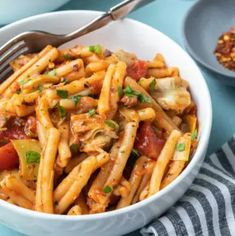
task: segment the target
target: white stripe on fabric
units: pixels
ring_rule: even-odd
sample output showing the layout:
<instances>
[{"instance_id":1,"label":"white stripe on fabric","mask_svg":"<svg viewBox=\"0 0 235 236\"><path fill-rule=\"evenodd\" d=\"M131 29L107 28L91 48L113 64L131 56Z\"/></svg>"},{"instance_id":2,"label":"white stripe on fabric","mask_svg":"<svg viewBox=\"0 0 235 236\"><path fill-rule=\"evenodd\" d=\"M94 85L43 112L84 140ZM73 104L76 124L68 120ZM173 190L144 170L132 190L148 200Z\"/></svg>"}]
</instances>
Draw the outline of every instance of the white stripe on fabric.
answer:
<instances>
[{"instance_id":1,"label":"white stripe on fabric","mask_svg":"<svg viewBox=\"0 0 235 236\"><path fill-rule=\"evenodd\" d=\"M206 216L204 210L201 205L199 201L194 197L190 197L187 196L183 197L182 201L186 201L191 203L193 206L199 217L200 222L201 226L201 227L204 231L205 228L205 235L206 235L210 236L208 234L208 230L206 222Z\"/></svg>"},{"instance_id":2,"label":"white stripe on fabric","mask_svg":"<svg viewBox=\"0 0 235 236\"><path fill-rule=\"evenodd\" d=\"M179 206L178 205L175 209L178 214L181 218L181 219L185 225L186 227L186 229L188 233L188 235L195 235L195 233L193 225L191 220L187 212L183 207Z\"/></svg>"},{"instance_id":3,"label":"white stripe on fabric","mask_svg":"<svg viewBox=\"0 0 235 236\"><path fill-rule=\"evenodd\" d=\"M164 225L166 229L168 234L171 236L177 236L173 225L171 221L166 217L164 217L166 216L162 217L158 220Z\"/></svg>"},{"instance_id":4,"label":"white stripe on fabric","mask_svg":"<svg viewBox=\"0 0 235 236\"><path fill-rule=\"evenodd\" d=\"M152 226L150 226L146 228L142 228L140 232L141 232L142 235L154 234L154 236L160 236L157 232L155 228Z\"/></svg>"},{"instance_id":5,"label":"white stripe on fabric","mask_svg":"<svg viewBox=\"0 0 235 236\"><path fill-rule=\"evenodd\" d=\"M214 178L211 178L210 176L203 174L200 173L198 176L203 179L218 187L220 190L222 195L223 195L225 202L225 210L226 218L234 218L233 213L231 209L232 209L231 198L230 192L229 191L225 185ZM231 235L235 235L232 233L231 225L228 224L229 229L231 233ZM235 221L234 219L233 225L235 225ZM235 227L233 226L232 226L233 228Z\"/></svg>"},{"instance_id":6,"label":"white stripe on fabric","mask_svg":"<svg viewBox=\"0 0 235 236\"><path fill-rule=\"evenodd\" d=\"M191 187L191 189L197 191L202 192L205 196L209 203L212 208L212 220L213 228L215 229L216 226L219 225L219 221L218 206L216 201L211 191L204 187L199 185L193 184ZM220 233L215 231L215 235L216 235L220 236L221 234Z\"/></svg>"},{"instance_id":7,"label":"white stripe on fabric","mask_svg":"<svg viewBox=\"0 0 235 236\"><path fill-rule=\"evenodd\" d=\"M225 143L222 147L222 149L224 152L227 158L230 163L233 170L235 171L235 160L234 155L228 144L229 143Z\"/></svg>"},{"instance_id":8,"label":"white stripe on fabric","mask_svg":"<svg viewBox=\"0 0 235 236\"><path fill-rule=\"evenodd\" d=\"M235 184L235 179L234 179L220 171L214 168L214 167L207 163L204 163L203 166L204 168L209 170L209 171L213 172L218 175L234 184Z\"/></svg>"}]
</instances>

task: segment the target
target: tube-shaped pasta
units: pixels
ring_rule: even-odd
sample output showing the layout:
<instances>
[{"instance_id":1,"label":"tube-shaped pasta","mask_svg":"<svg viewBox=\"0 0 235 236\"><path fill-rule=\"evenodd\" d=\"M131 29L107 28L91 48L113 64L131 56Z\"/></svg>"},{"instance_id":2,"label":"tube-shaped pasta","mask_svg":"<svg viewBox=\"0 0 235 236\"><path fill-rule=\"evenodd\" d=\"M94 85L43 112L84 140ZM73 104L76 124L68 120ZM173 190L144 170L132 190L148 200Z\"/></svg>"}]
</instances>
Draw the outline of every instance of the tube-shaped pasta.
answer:
<instances>
[{"instance_id":1,"label":"tube-shaped pasta","mask_svg":"<svg viewBox=\"0 0 235 236\"><path fill-rule=\"evenodd\" d=\"M27 116L31 114L35 111L35 106L30 106L22 105L18 105L20 106L15 106L15 111L17 116L22 117Z\"/></svg>"},{"instance_id":2,"label":"tube-shaped pasta","mask_svg":"<svg viewBox=\"0 0 235 236\"><path fill-rule=\"evenodd\" d=\"M128 86L133 87L131 88L141 93L150 98L151 98L151 103L148 103L148 106L150 106L155 110L156 114L156 119L155 121L159 127L164 129L170 132L174 129L178 130L178 128L168 116L157 103L154 99L152 99L150 95L139 85L134 80L129 77L126 77L125 81L125 85Z\"/></svg>"},{"instance_id":3,"label":"tube-shaped pasta","mask_svg":"<svg viewBox=\"0 0 235 236\"><path fill-rule=\"evenodd\" d=\"M147 77L152 76L157 78L161 78L168 77L172 76L174 71L173 68L155 68L153 69L148 69L147 76Z\"/></svg>"},{"instance_id":4,"label":"tube-shaped pasta","mask_svg":"<svg viewBox=\"0 0 235 236\"><path fill-rule=\"evenodd\" d=\"M8 188L4 182L2 180L1 185L1 191L8 196L13 203L19 206L29 209L33 210L34 206L33 208L33 203L27 199L20 195L14 191Z\"/></svg>"},{"instance_id":5,"label":"tube-shaped pasta","mask_svg":"<svg viewBox=\"0 0 235 236\"><path fill-rule=\"evenodd\" d=\"M156 114L153 108L143 108L145 109L141 109L137 111L139 116L140 121L151 121L155 120L156 116Z\"/></svg>"},{"instance_id":6,"label":"tube-shaped pasta","mask_svg":"<svg viewBox=\"0 0 235 236\"><path fill-rule=\"evenodd\" d=\"M117 157L109 176L105 184L104 183L104 187L108 186L112 188L113 188L118 184L121 179L123 171L130 154L133 147L139 122L139 118L137 113L133 110L130 110L130 114L132 114L131 121L126 122L123 138L120 147L118 151ZM110 193L106 193L105 197L100 204L100 209L101 209L105 210L110 200Z\"/></svg>"},{"instance_id":7,"label":"tube-shaped pasta","mask_svg":"<svg viewBox=\"0 0 235 236\"><path fill-rule=\"evenodd\" d=\"M75 205L68 211L67 215L82 215L82 210L80 206L79 205Z\"/></svg>"},{"instance_id":8,"label":"tube-shaped pasta","mask_svg":"<svg viewBox=\"0 0 235 236\"><path fill-rule=\"evenodd\" d=\"M37 131L38 137L41 147L45 147L47 138L47 132L44 126L38 121L37 122Z\"/></svg>"},{"instance_id":9,"label":"tube-shaped pasta","mask_svg":"<svg viewBox=\"0 0 235 236\"><path fill-rule=\"evenodd\" d=\"M116 114L118 107L118 103L120 99L119 90L122 89L123 85L124 78L126 73L126 65L125 63L120 61L120 62L117 63L116 66L112 81L111 81L110 98L110 107L109 118L111 118Z\"/></svg>"},{"instance_id":10,"label":"tube-shaped pasta","mask_svg":"<svg viewBox=\"0 0 235 236\"><path fill-rule=\"evenodd\" d=\"M67 122L65 122L60 125L59 124L60 137L61 137L59 142L58 151L58 157L57 162L58 166L64 168L67 164L69 160L71 157L71 153L69 145L69 123Z\"/></svg>"},{"instance_id":11,"label":"tube-shaped pasta","mask_svg":"<svg viewBox=\"0 0 235 236\"><path fill-rule=\"evenodd\" d=\"M48 45L50 46L45 47L39 54L34 56L31 60L18 70L14 73L6 80L0 84L0 94L6 93L5 92L6 90L18 77L31 68L34 63L35 63L42 57L50 50L51 50L52 46Z\"/></svg>"},{"instance_id":12,"label":"tube-shaped pasta","mask_svg":"<svg viewBox=\"0 0 235 236\"><path fill-rule=\"evenodd\" d=\"M10 175L5 178L5 184L7 188L15 192L24 198L28 200L33 204L34 204L35 200L35 195L34 191L29 188L19 179L12 175Z\"/></svg>"},{"instance_id":13,"label":"tube-shaped pasta","mask_svg":"<svg viewBox=\"0 0 235 236\"><path fill-rule=\"evenodd\" d=\"M45 96L40 97L37 101L38 103L36 107L36 114L37 118L42 125L47 129L52 128L53 126L53 124L52 124L48 110L49 106L48 107L48 102Z\"/></svg>"},{"instance_id":14,"label":"tube-shaped pasta","mask_svg":"<svg viewBox=\"0 0 235 236\"><path fill-rule=\"evenodd\" d=\"M91 209L91 211L96 212L96 202L102 202L102 200L104 197L103 191L104 185L108 178L112 169L114 164L117 157L118 151L120 147L121 141L122 140L118 140L112 147L110 153L110 159L106 164L102 166L100 171L93 182L89 190L88 195L89 199L88 204Z\"/></svg>"},{"instance_id":15,"label":"tube-shaped pasta","mask_svg":"<svg viewBox=\"0 0 235 236\"><path fill-rule=\"evenodd\" d=\"M182 133L177 130L173 130L167 140L155 164L152 176L150 180L149 190L148 197L149 197L159 191L161 182L166 168L168 164L172 158L175 150L176 145Z\"/></svg>"},{"instance_id":16,"label":"tube-shaped pasta","mask_svg":"<svg viewBox=\"0 0 235 236\"><path fill-rule=\"evenodd\" d=\"M30 92L32 90L37 89L39 85L41 85L45 83L50 83L54 84L55 83L59 83L60 79L56 76L42 75L40 75L35 78L31 78L33 79L29 80L22 85L22 89L24 93L24 91Z\"/></svg>"},{"instance_id":17,"label":"tube-shaped pasta","mask_svg":"<svg viewBox=\"0 0 235 236\"><path fill-rule=\"evenodd\" d=\"M102 115L106 115L107 112L110 111L110 93L112 78L115 70L115 66L114 64L110 64L108 68L104 78L103 84L100 95L98 102L98 107L97 109L99 114Z\"/></svg>"},{"instance_id":18,"label":"tube-shaped pasta","mask_svg":"<svg viewBox=\"0 0 235 236\"><path fill-rule=\"evenodd\" d=\"M61 77L65 76L71 72L73 71L77 71L82 68L84 67L83 62L81 59L75 59L77 60L70 61L70 62L63 65L55 69L54 68L55 72L55 73L57 77Z\"/></svg>"},{"instance_id":19,"label":"tube-shaped pasta","mask_svg":"<svg viewBox=\"0 0 235 236\"><path fill-rule=\"evenodd\" d=\"M103 60L101 60L97 62L92 62L87 65L85 71L86 69L86 73L88 73L88 74L93 72L97 72L102 70L106 70L106 69L108 66L107 62Z\"/></svg>"},{"instance_id":20,"label":"tube-shaped pasta","mask_svg":"<svg viewBox=\"0 0 235 236\"><path fill-rule=\"evenodd\" d=\"M43 212L52 213L54 212L53 200L54 170L54 165L58 147L60 136L60 132L55 128L50 128L48 132L48 136L47 143L45 150L43 154L43 166L41 176L40 175L42 184L41 182L42 187L41 190L42 206Z\"/></svg>"},{"instance_id":21,"label":"tube-shaped pasta","mask_svg":"<svg viewBox=\"0 0 235 236\"><path fill-rule=\"evenodd\" d=\"M144 173L144 168L148 158L145 156L141 156L136 162L131 174L129 181L131 187L130 192L127 196L123 197L122 196L119 202L118 201L117 209L122 208L126 206L130 205L137 190L140 184L142 177L142 176Z\"/></svg>"},{"instance_id":22,"label":"tube-shaped pasta","mask_svg":"<svg viewBox=\"0 0 235 236\"><path fill-rule=\"evenodd\" d=\"M55 209L57 213L62 213L66 211L67 209L74 201L79 195L82 189L87 183L91 175L96 169L100 167L109 160L109 154L105 153L101 153L96 156L91 156L87 158L76 167L75 167L71 173L73 172L73 174L71 178L70 174L61 182L66 181L71 184L69 187L68 191L64 194L58 202ZM57 192L60 187L60 183L55 191L55 200L57 200L56 195L56 190ZM74 177L74 171L76 175L75 179ZM72 181L68 181L68 179L72 179Z\"/></svg>"},{"instance_id":23,"label":"tube-shaped pasta","mask_svg":"<svg viewBox=\"0 0 235 236\"><path fill-rule=\"evenodd\" d=\"M147 165L145 165L145 173L142 179L137 191L136 192L134 198L133 196L132 204L133 204L139 201L140 200L140 196L145 187L149 184L150 179L152 175L152 173L155 163L155 161L150 160L152 161L148 161Z\"/></svg>"}]
</instances>

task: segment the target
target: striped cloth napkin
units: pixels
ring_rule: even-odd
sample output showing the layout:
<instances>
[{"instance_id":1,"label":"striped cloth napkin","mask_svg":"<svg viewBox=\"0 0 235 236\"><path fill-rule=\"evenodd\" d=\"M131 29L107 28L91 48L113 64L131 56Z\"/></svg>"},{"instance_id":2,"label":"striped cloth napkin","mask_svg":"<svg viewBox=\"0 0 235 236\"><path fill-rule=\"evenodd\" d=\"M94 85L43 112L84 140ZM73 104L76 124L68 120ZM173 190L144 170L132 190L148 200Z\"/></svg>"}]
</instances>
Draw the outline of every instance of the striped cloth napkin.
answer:
<instances>
[{"instance_id":1,"label":"striped cloth napkin","mask_svg":"<svg viewBox=\"0 0 235 236\"><path fill-rule=\"evenodd\" d=\"M203 235L214 236L220 235L227 236L235 236L235 136L231 140L226 143L216 152L206 158L197 177L190 188L181 199L162 216L141 230L142 235L147 236L190 236L194 235L199 236L205 236Z\"/></svg>"}]
</instances>

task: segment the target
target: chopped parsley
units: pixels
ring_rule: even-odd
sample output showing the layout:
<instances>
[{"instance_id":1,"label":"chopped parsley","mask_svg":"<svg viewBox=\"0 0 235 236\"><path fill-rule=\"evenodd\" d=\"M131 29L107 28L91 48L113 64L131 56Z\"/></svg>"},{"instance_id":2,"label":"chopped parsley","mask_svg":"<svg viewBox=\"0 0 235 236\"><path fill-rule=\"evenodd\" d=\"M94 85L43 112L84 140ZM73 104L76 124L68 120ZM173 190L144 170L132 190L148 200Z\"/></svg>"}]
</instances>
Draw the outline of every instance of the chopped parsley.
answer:
<instances>
[{"instance_id":1,"label":"chopped parsley","mask_svg":"<svg viewBox=\"0 0 235 236\"><path fill-rule=\"evenodd\" d=\"M138 100L142 103L151 103L151 98L139 92L134 90L129 86L127 86L123 91L125 95L129 97L136 96L137 96Z\"/></svg>"},{"instance_id":2,"label":"chopped parsley","mask_svg":"<svg viewBox=\"0 0 235 236\"><path fill-rule=\"evenodd\" d=\"M71 151L73 155L75 155L79 153L79 148L78 144L74 143L70 145L70 151Z\"/></svg>"},{"instance_id":3,"label":"chopped parsley","mask_svg":"<svg viewBox=\"0 0 235 236\"><path fill-rule=\"evenodd\" d=\"M66 90L56 90L58 96L62 98L68 98L68 91Z\"/></svg>"},{"instance_id":4,"label":"chopped parsley","mask_svg":"<svg viewBox=\"0 0 235 236\"><path fill-rule=\"evenodd\" d=\"M89 51L92 52L96 53L97 54L101 54L102 52L102 47L99 45L93 45L89 46Z\"/></svg>"},{"instance_id":5,"label":"chopped parsley","mask_svg":"<svg viewBox=\"0 0 235 236\"><path fill-rule=\"evenodd\" d=\"M39 163L40 161L40 153L33 151L30 151L26 152L26 161L28 164Z\"/></svg>"},{"instance_id":6,"label":"chopped parsley","mask_svg":"<svg viewBox=\"0 0 235 236\"><path fill-rule=\"evenodd\" d=\"M114 190L113 189L112 187L107 185L107 186L104 187L103 190L104 193L110 193Z\"/></svg>"},{"instance_id":7,"label":"chopped parsley","mask_svg":"<svg viewBox=\"0 0 235 236\"><path fill-rule=\"evenodd\" d=\"M89 118L90 117L91 117L96 114L96 110L94 109L92 109L88 111Z\"/></svg>"},{"instance_id":8,"label":"chopped parsley","mask_svg":"<svg viewBox=\"0 0 235 236\"><path fill-rule=\"evenodd\" d=\"M156 80L154 78L149 85L149 88L152 93L155 89L156 84Z\"/></svg>"},{"instance_id":9,"label":"chopped parsley","mask_svg":"<svg viewBox=\"0 0 235 236\"><path fill-rule=\"evenodd\" d=\"M81 95L75 95L77 96L73 96L72 99L75 105L76 107L79 102L81 98Z\"/></svg>"},{"instance_id":10,"label":"chopped parsley","mask_svg":"<svg viewBox=\"0 0 235 236\"><path fill-rule=\"evenodd\" d=\"M192 132L191 137L192 142L193 141L197 139L198 133L197 129L196 129Z\"/></svg>"},{"instance_id":11,"label":"chopped parsley","mask_svg":"<svg viewBox=\"0 0 235 236\"><path fill-rule=\"evenodd\" d=\"M111 120L107 119L109 120L105 120L104 123L111 128L116 130L117 128L118 130L119 126L115 121Z\"/></svg>"},{"instance_id":12,"label":"chopped parsley","mask_svg":"<svg viewBox=\"0 0 235 236\"><path fill-rule=\"evenodd\" d=\"M67 112L65 108L62 106L58 105L57 107L59 114L61 118L65 118L67 116Z\"/></svg>"},{"instance_id":13,"label":"chopped parsley","mask_svg":"<svg viewBox=\"0 0 235 236\"><path fill-rule=\"evenodd\" d=\"M183 143L178 143L176 147L176 150L180 152L184 151L185 149L185 144Z\"/></svg>"}]
</instances>

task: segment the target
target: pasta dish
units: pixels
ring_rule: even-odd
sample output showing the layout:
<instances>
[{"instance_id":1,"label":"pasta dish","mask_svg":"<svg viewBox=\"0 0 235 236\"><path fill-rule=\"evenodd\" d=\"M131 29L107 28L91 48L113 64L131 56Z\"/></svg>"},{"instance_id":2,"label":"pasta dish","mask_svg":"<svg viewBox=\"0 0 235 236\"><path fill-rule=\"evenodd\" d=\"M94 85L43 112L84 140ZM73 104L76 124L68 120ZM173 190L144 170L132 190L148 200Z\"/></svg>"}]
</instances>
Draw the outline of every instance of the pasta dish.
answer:
<instances>
[{"instance_id":1,"label":"pasta dish","mask_svg":"<svg viewBox=\"0 0 235 236\"><path fill-rule=\"evenodd\" d=\"M185 168L197 146L198 126L196 106L192 99L188 84L181 76L178 67L168 67L162 54L156 54L152 60L140 60L135 54L120 50L112 52L100 45L83 46L79 45L68 49L58 49L49 45L37 54L22 55L10 63L14 73L0 85L0 199L24 208L46 213L76 215L99 213L122 208L139 202L155 194L172 182Z\"/></svg>"}]
</instances>

